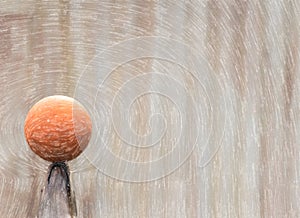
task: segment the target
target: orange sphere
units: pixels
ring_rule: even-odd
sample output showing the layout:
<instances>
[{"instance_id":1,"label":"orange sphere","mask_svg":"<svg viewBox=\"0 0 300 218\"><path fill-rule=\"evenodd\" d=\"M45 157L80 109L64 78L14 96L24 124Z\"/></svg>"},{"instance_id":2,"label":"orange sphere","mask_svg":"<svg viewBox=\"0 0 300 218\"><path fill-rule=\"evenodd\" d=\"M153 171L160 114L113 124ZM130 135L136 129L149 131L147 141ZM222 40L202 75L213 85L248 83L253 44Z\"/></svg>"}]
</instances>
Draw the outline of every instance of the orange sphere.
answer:
<instances>
[{"instance_id":1,"label":"orange sphere","mask_svg":"<svg viewBox=\"0 0 300 218\"><path fill-rule=\"evenodd\" d=\"M27 142L32 150L33 151L42 158L48 161L54 162L71 160L77 157L87 146L91 137L92 123L89 115L82 105L77 101L72 98L64 96L57 95L44 98L35 104L30 110L25 121L25 127L24 129Z\"/></svg>"}]
</instances>

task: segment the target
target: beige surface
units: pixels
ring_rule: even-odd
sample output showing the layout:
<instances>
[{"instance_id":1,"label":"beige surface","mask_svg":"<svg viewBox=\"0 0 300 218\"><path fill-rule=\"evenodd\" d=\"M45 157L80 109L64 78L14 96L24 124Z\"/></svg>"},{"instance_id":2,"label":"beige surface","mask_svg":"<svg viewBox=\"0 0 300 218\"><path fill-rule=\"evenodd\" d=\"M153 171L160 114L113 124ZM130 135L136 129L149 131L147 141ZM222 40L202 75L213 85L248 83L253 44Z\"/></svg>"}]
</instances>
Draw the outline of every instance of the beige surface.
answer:
<instances>
[{"instance_id":1,"label":"beige surface","mask_svg":"<svg viewBox=\"0 0 300 218\"><path fill-rule=\"evenodd\" d=\"M93 119L94 131L90 146L82 156L70 163L73 186L76 194L79 217L292 217L300 217L299 118L299 2L295 0L285 1L200 0L196 1L87 1L83 0L67 1L0 1L0 129L0 217L34 217L37 212L41 190L45 182L48 163L40 159L28 149L23 134L24 119L30 107L38 100L48 95L62 94L77 98L87 107Z\"/></svg>"}]
</instances>

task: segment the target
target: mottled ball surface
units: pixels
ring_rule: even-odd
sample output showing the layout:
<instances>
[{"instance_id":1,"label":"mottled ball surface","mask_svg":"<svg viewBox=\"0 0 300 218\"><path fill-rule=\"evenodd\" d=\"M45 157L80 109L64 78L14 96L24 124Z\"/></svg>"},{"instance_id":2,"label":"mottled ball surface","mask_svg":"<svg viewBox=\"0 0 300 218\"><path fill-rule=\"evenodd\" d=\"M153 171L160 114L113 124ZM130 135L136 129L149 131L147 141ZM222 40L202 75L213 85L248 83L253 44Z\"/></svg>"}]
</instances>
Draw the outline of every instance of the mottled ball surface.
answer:
<instances>
[{"instance_id":1,"label":"mottled ball surface","mask_svg":"<svg viewBox=\"0 0 300 218\"><path fill-rule=\"evenodd\" d=\"M77 101L72 98L64 96L57 95L55 96L50 96L43 99L36 103L30 110L25 121L25 125L24 129L27 142L32 150L33 151L42 158L48 161L54 162L71 160L77 157L87 146L91 137L92 123L89 115L82 105Z\"/></svg>"}]
</instances>

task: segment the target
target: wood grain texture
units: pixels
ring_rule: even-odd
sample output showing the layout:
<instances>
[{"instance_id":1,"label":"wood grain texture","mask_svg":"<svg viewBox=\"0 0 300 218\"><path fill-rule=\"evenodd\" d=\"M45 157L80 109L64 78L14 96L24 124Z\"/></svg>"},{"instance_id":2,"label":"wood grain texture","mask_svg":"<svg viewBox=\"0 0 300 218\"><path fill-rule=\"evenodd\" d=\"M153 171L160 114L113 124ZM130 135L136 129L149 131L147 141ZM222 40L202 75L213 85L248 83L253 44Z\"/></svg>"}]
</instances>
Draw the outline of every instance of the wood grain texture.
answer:
<instances>
[{"instance_id":1,"label":"wood grain texture","mask_svg":"<svg viewBox=\"0 0 300 218\"><path fill-rule=\"evenodd\" d=\"M58 94L76 98L87 108L95 125L90 145L82 155L70 162L71 178L77 201L78 217L259 217L300 217L299 200L300 161L299 142L300 117L299 45L300 2L295 0L261 1L224 0L166 1L100 1L93 0L57 1L26 1L16 3L4 1L0 2L0 152L0 207L1 217L35 217L39 211L41 189L45 184L49 162L40 159L27 146L23 130L26 114L35 102L46 96Z\"/></svg>"}]
</instances>

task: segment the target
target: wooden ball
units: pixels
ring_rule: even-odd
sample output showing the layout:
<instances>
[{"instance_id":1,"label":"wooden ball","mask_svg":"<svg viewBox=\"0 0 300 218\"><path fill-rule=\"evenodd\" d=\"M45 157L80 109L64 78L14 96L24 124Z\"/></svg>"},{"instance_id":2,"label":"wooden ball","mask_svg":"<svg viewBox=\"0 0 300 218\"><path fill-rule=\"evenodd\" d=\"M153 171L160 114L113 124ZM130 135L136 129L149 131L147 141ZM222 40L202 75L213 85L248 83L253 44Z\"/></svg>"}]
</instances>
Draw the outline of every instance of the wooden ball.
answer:
<instances>
[{"instance_id":1,"label":"wooden ball","mask_svg":"<svg viewBox=\"0 0 300 218\"><path fill-rule=\"evenodd\" d=\"M26 140L32 150L33 151L42 158L48 161L54 162L71 160L77 157L87 146L91 137L92 123L89 115L82 105L79 102L72 98L64 96L57 95L44 98L35 104L30 110L25 121L25 126L24 128Z\"/></svg>"}]
</instances>

